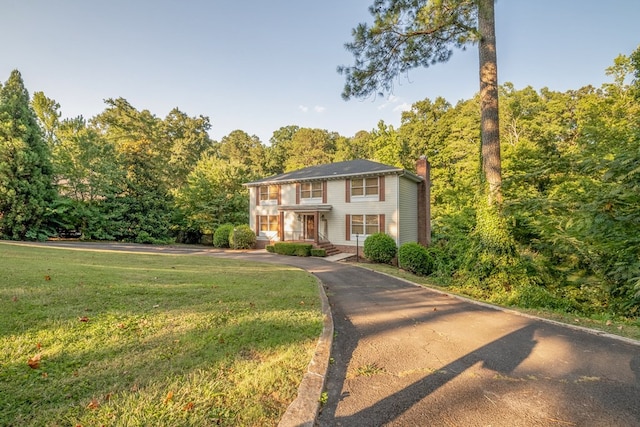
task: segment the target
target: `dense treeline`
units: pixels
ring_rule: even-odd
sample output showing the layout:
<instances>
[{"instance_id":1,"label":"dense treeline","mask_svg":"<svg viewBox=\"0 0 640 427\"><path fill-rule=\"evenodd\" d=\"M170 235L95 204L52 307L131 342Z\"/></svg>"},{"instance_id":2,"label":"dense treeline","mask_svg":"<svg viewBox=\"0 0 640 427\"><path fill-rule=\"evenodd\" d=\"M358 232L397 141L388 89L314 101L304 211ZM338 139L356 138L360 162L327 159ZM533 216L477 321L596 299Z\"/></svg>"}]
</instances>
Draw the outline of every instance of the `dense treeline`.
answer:
<instances>
[{"instance_id":1,"label":"dense treeline","mask_svg":"<svg viewBox=\"0 0 640 427\"><path fill-rule=\"evenodd\" d=\"M453 105L441 98L417 102L404 114L398 130L381 121L377 128L348 138L325 130L286 126L275 131L268 145L238 129L216 142L209 138L210 120L204 116L191 117L175 108L162 120L146 110L140 111L121 98L107 100L105 110L93 118L62 119L59 104L37 91L30 100L19 73L15 70L0 90L0 236L11 239L43 239L62 230L78 230L83 238L143 242L194 241L225 223L241 224L248 221L248 197L242 182L311 165L363 157L413 170L416 158L426 153L432 167L433 258L436 277L451 287L501 303L553 308L590 314L598 311L636 317L640 310L640 48L629 56L620 56L607 71L613 81L598 88L588 87L562 92L527 87L519 90L507 83L500 87L501 134L504 202L497 215L481 195L483 177L480 164L480 117L477 97Z\"/></svg>"}]
</instances>

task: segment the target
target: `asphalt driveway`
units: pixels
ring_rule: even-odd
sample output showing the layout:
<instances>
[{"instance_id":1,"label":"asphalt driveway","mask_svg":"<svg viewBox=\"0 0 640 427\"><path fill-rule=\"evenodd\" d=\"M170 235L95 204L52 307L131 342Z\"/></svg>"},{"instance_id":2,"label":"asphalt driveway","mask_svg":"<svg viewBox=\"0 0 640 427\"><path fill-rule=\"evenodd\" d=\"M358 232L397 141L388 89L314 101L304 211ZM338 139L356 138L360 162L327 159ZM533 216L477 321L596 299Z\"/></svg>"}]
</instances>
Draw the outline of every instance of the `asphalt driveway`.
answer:
<instances>
[{"instance_id":1,"label":"asphalt driveway","mask_svg":"<svg viewBox=\"0 0 640 427\"><path fill-rule=\"evenodd\" d=\"M640 426L640 343L592 333L476 304L345 263L330 262L323 259L276 256L265 252L227 253L203 249L158 248L163 253L197 253L210 256L251 258L257 261L285 263L310 271L322 281L332 309L335 329L331 362L326 379L327 400L315 422L321 426ZM108 245L109 249L132 250L130 245ZM141 250L153 251L152 247L142 245Z\"/></svg>"}]
</instances>

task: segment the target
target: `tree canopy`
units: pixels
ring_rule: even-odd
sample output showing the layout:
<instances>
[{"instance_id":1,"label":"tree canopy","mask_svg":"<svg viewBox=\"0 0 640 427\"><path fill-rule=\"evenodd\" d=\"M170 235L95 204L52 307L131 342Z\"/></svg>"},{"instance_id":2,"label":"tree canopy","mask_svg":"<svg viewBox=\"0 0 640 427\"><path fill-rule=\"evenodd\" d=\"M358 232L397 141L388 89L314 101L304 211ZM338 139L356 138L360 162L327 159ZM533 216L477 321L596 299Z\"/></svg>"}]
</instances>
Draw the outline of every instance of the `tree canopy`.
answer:
<instances>
[{"instance_id":1,"label":"tree canopy","mask_svg":"<svg viewBox=\"0 0 640 427\"><path fill-rule=\"evenodd\" d=\"M482 167L488 188L489 203L502 203L498 97L497 62L494 14L494 0L375 0L369 10L374 20L372 26L362 22L353 31L353 41L344 45L354 56L354 66L338 66L338 72L345 76L346 82L342 95L344 99L370 96L378 91L391 92L396 77L416 67L428 67L437 63L447 61L452 55L454 47L462 48L475 43L479 45L480 107L481 121Z\"/></svg>"}]
</instances>

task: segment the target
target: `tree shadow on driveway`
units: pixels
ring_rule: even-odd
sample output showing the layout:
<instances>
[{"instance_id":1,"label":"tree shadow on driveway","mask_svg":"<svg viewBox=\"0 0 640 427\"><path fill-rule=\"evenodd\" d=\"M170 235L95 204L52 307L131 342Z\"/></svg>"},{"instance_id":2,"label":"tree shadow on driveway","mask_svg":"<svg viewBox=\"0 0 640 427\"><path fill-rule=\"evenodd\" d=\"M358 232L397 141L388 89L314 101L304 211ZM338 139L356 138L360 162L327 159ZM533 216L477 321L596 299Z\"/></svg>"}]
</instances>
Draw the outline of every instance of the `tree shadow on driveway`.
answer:
<instances>
[{"instance_id":1,"label":"tree shadow on driveway","mask_svg":"<svg viewBox=\"0 0 640 427\"><path fill-rule=\"evenodd\" d=\"M531 353L537 342L533 338L536 327L532 325L528 325L513 332L455 360L433 373L426 376L401 390L386 397L375 404L349 416L335 418L336 425L352 426L369 425L373 422L377 425L382 425L395 419L414 405L438 389L456 378L478 362L482 362L482 367L506 375L512 373ZM331 414L325 414L328 418L332 418Z\"/></svg>"}]
</instances>

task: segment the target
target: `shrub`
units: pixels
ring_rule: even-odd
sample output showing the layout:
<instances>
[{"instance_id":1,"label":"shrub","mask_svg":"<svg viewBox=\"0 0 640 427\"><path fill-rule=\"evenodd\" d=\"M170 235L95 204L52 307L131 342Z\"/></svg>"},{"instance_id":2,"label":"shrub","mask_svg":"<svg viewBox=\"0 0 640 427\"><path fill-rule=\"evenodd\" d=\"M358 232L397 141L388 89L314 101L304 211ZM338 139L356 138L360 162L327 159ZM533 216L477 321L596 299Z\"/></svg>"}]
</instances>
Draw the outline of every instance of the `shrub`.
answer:
<instances>
[{"instance_id":1,"label":"shrub","mask_svg":"<svg viewBox=\"0 0 640 427\"><path fill-rule=\"evenodd\" d=\"M404 244L399 248L398 255L398 263L401 268L418 275L428 275L432 273L434 265L432 257L427 248L415 242L409 242Z\"/></svg>"},{"instance_id":2,"label":"shrub","mask_svg":"<svg viewBox=\"0 0 640 427\"><path fill-rule=\"evenodd\" d=\"M217 228L214 234L213 239L213 243L214 247L219 248L229 248L229 241L230 235L234 229L234 225L229 223L221 225Z\"/></svg>"},{"instance_id":3,"label":"shrub","mask_svg":"<svg viewBox=\"0 0 640 427\"><path fill-rule=\"evenodd\" d=\"M396 243L393 238L383 233L376 233L367 237L364 242L363 251L364 255L371 261L379 263L390 263L396 255L397 251Z\"/></svg>"},{"instance_id":4,"label":"shrub","mask_svg":"<svg viewBox=\"0 0 640 427\"><path fill-rule=\"evenodd\" d=\"M326 250L324 249L319 248L315 249L316 248L310 250L310 252L311 256L320 257L326 257Z\"/></svg>"},{"instance_id":5,"label":"shrub","mask_svg":"<svg viewBox=\"0 0 640 427\"><path fill-rule=\"evenodd\" d=\"M265 248L267 252L271 253L275 253L275 246L271 245L266 245L266 247Z\"/></svg>"},{"instance_id":6,"label":"shrub","mask_svg":"<svg viewBox=\"0 0 640 427\"><path fill-rule=\"evenodd\" d=\"M274 249L277 254L293 256L310 256L311 254L312 244L294 243L283 242L279 242L274 244Z\"/></svg>"},{"instance_id":7,"label":"shrub","mask_svg":"<svg viewBox=\"0 0 640 427\"><path fill-rule=\"evenodd\" d=\"M249 249L253 247L256 240L256 236L254 232L250 227L251 226L245 224L235 227L229 236L229 244L230 248L235 249Z\"/></svg>"}]
</instances>

